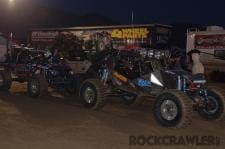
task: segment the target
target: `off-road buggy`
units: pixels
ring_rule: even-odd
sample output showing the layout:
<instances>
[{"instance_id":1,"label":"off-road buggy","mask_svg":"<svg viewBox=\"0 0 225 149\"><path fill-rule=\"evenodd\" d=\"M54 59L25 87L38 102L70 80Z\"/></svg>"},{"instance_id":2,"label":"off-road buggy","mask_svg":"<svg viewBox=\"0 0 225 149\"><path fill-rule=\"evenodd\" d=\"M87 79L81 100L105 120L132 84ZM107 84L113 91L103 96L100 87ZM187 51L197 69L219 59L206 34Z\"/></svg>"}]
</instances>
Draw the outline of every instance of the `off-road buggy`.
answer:
<instances>
[{"instance_id":1,"label":"off-road buggy","mask_svg":"<svg viewBox=\"0 0 225 149\"><path fill-rule=\"evenodd\" d=\"M66 35L60 35L49 49L39 50L36 48L26 48L22 46L18 46L14 47L6 48L2 52L4 56L3 60L0 59L0 89L7 90L11 87L12 81L27 82L27 88L28 94L32 97L38 97L46 93L49 87L60 89L64 89L70 93L79 92L79 86L82 81L91 76L93 73L89 71L91 64L87 59L86 55L82 49L80 42L81 42L77 37L70 34Z\"/></svg>"},{"instance_id":2,"label":"off-road buggy","mask_svg":"<svg viewBox=\"0 0 225 149\"><path fill-rule=\"evenodd\" d=\"M77 86L76 82L75 81L75 77L74 73L70 67L62 57L58 56L53 56L51 52L47 51L43 51L43 60L41 64L36 65L35 70L31 78L29 79L28 84L28 92L31 97L38 97L42 95L42 93L43 93L47 92L47 88L49 87L61 90L64 90L70 93L74 93Z\"/></svg>"},{"instance_id":3,"label":"off-road buggy","mask_svg":"<svg viewBox=\"0 0 225 149\"><path fill-rule=\"evenodd\" d=\"M1 90L9 90L11 86L12 82L12 81L25 82L29 81L30 78L32 78L35 72L35 68L41 63L40 58L41 52L39 51L32 51L32 49L20 47L21 46L16 46L18 47L14 47L10 52L8 51L5 56L6 56L6 60L3 62L1 62L1 66L0 77L1 82L0 86Z\"/></svg>"},{"instance_id":4,"label":"off-road buggy","mask_svg":"<svg viewBox=\"0 0 225 149\"><path fill-rule=\"evenodd\" d=\"M28 82L27 85L27 90L28 94L32 97L38 97L44 95L47 91L49 87L60 89L65 89L69 92L74 92L76 85L74 82L74 74L71 69L61 57L53 56L49 51L45 51L37 50L30 48L19 47L15 47L7 57L7 59L2 65L3 70L0 71L1 81L2 79L1 86L1 90L6 90L10 89L12 81L24 82Z\"/></svg>"},{"instance_id":5,"label":"off-road buggy","mask_svg":"<svg viewBox=\"0 0 225 149\"><path fill-rule=\"evenodd\" d=\"M216 87L211 87L207 86L207 82L204 76L200 74L194 75L181 69L179 70L170 70L162 66L163 64L161 60L154 58L144 58L137 53L128 51L111 50L113 51L105 51L98 55L92 69L98 72L100 78L88 79L81 85L80 96L87 107L95 109L99 109L103 107L106 102L108 96L116 95L123 98L126 103L132 105L140 104L144 98L154 99L153 113L157 121L162 125L168 127L173 127L178 128L186 126L191 122L193 110L197 110L200 116L208 120L220 120L224 118L225 108L225 93L223 90Z\"/></svg>"}]
</instances>

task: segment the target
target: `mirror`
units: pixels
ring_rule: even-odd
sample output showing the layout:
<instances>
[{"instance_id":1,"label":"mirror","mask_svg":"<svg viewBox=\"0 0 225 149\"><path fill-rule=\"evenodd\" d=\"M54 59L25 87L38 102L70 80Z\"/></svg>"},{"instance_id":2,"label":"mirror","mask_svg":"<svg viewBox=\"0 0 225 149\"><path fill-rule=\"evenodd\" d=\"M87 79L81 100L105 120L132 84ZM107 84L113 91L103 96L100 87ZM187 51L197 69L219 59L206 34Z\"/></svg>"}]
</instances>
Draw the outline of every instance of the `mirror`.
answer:
<instances>
[{"instance_id":1,"label":"mirror","mask_svg":"<svg viewBox=\"0 0 225 149\"><path fill-rule=\"evenodd\" d=\"M225 50L215 50L214 52L214 56L219 59L225 60Z\"/></svg>"}]
</instances>

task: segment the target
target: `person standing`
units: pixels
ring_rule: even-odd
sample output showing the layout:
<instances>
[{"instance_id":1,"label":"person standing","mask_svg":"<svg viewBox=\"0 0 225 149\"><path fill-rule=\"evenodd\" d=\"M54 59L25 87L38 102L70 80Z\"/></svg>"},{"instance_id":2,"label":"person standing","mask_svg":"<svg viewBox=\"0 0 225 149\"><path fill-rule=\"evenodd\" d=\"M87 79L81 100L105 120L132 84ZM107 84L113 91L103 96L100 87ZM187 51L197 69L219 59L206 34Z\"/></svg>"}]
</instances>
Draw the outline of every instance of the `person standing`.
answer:
<instances>
[{"instance_id":1,"label":"person standing","mask_svg":"<svg viewBox=\"0 0 225 149\"><path fill-rule=\"evenodd\" d=\"M205 73L205 69L201 61L200 60L200 56L201 52L199 50L195 49L194 49L192 50L187 54L191 57L190 58L192 63L192 74L203 74Z\"/></svg>"}]
</instances>

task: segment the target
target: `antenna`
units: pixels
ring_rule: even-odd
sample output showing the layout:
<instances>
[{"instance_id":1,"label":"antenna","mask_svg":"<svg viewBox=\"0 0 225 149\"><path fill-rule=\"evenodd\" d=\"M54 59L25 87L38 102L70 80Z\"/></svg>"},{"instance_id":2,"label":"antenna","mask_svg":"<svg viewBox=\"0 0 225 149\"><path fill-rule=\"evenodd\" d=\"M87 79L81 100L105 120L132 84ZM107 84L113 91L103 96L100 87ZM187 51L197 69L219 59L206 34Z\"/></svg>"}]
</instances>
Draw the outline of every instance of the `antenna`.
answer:
<instances>
[{"instance_id":1,"label":"antenna","mask_svg":"<svg viewBox=\"0 0 225 149\"><path fill-rule=\"evenodd\" d=\"M131 23L133 27L134 24L134 13L132 9L131 16Z\"/></svg>"},{"instance_id":2,"label":"antenna","mask_svg":"<svg viewBox=\"0 0 225 149\"><path fill-rule=\"evenodd\" d=\"M132 31L132 39L131 40L132 44L132 48L134 48L134 41L135 43L134 35L133 30L134 32L134 14L133 9L131 13L131 17Z\"/></svg>"}]
</instances>

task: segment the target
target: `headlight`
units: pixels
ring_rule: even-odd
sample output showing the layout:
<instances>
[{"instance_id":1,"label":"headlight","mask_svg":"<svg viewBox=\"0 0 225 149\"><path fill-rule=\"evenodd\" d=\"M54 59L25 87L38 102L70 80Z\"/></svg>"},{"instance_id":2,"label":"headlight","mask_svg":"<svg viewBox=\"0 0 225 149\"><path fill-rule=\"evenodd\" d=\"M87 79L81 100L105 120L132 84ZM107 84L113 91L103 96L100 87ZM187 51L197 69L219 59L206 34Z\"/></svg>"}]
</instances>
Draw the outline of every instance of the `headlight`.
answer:
<instances>
[{"instance_id":1,"label":"headlight","mask_svg":"<svg viewBox=\"0 0 225 149\"><path fill-rule=\"evenodd\" d=\"M153 50L149 50L147 55L148 55L149 58L152 58L154 55L154 51Z\"/></svg>"}]
</instances>

